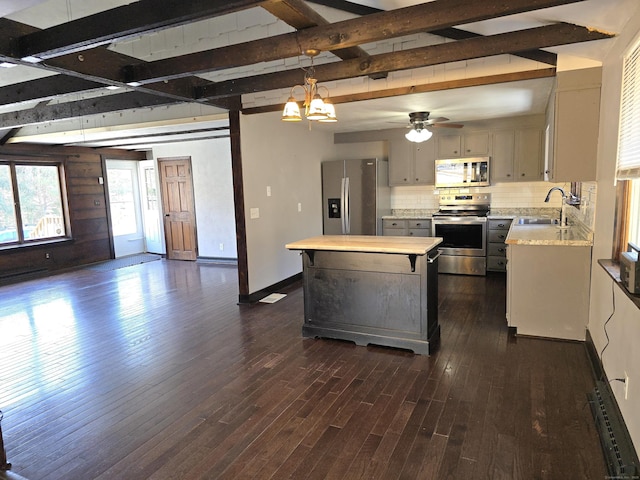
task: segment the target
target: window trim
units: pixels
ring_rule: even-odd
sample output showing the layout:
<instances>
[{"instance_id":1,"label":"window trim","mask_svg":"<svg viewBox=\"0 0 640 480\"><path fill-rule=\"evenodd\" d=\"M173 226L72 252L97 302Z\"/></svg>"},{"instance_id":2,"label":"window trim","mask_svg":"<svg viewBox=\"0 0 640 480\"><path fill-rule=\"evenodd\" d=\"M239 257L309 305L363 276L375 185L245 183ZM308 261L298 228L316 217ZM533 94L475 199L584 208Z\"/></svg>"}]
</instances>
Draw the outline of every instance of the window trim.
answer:
<instances>
[{"instance_id":1,"label":"window trim","mask_svg":"<svg viewBox=\"0 0 640 480\"><path fill-rule=\"evenodd\" d=\"M631 196L631 185L629 180L621 180L616 183L616 202L614 216L614 239L612 247L612 259L618 264L622 252L626 251L629 231L629 218L631 206L630 204Z\"/></svg>"},{"instance_id":2,"label":"window trim","mask_svg":"<svg viewBox=\"0 0 640 480\"><path fill-rule=\"evenodd\" d=\"M71 230L70 211L68 197L66 170L66 157L47 156L46 158L34 158L28 155L11 155L12 158L7 158L4 154L0 154L0 165L8 165L10 169L11 181L15 204L16 227L18 235L18 241L0 244L0 250L4 251L28 247L69 241L73 239ZM24 239L22 225L22 217L15 171L17 165L48 166L53 166L57 167L58 173L58 186L61 198L63 222L65 226L65 235L53 237L41 238L30 240Z\"/></svg>"}]
</instances>

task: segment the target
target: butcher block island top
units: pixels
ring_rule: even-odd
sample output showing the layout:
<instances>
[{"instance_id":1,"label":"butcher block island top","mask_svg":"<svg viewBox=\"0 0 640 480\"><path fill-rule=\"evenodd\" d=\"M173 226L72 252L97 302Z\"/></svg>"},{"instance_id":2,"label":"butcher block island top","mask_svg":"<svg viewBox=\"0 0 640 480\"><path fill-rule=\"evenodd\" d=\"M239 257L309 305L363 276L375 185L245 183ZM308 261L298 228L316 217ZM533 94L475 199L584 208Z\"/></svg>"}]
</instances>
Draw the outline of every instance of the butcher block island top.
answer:
<instances>
[{"instance_id":1,"label":"butcher block island top","mask_svg":"<svg viewBox=\"0 0 640 480\"><path fill-rule=\"evenodd\" d=\"M316 250L333 251L400 254L415 255L425 255L442 242L442 238L436 237L381 236L361 235L322 235L286 244L286 248L290 250Z\"/></svg>"}]
</instances>

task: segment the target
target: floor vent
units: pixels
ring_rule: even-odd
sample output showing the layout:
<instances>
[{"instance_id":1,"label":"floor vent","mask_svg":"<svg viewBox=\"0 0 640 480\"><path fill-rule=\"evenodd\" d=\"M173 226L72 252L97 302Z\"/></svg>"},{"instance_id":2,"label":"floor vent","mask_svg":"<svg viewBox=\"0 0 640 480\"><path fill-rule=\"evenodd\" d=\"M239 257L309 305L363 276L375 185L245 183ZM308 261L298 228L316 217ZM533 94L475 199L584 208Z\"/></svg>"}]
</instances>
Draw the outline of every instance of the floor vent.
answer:
<instances>
[{"instance_id":1,"label":"floor vent","mask_svg":"<svg viewBox=\"0 0 640 480\"><path fill-rule=\"evenodd\" d=\"M610 477L624 479L635 479L640 475L638 458L629 434L609 385L599 380L593 392L588 394L589 401L604 453Z\"/></svg>"}]
</instances>

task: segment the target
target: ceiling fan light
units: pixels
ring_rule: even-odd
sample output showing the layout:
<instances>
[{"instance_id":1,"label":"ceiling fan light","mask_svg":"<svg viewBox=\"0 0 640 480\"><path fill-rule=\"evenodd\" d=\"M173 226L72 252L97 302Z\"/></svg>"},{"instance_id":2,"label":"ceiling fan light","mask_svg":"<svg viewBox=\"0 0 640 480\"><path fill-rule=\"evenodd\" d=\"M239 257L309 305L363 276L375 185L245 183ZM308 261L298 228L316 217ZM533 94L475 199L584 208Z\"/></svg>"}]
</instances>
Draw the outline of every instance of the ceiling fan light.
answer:
<instances>
[{"instance_id":1,"label":"ceiling fan light","mask_svg":"<svg viewBox=\"0 0 640 480\"><path fill-rule=\"evenodd\" d=\"M430 139L433 133L426 129L417 130L412 128L405 136L410 142L420 143Z\"/></svg>"},{"instance_id":2,"label":"ceiling fan light","mask_svg":"<svg viewBox=\"0 0 640 480\"><path fill-rule=\"evenodd\" d=\"M282 121L293 122L301 121L302 119L299 106L294 97L290 97L285 105L282 115L281 119Z\"/></svg>"}]
</instances>

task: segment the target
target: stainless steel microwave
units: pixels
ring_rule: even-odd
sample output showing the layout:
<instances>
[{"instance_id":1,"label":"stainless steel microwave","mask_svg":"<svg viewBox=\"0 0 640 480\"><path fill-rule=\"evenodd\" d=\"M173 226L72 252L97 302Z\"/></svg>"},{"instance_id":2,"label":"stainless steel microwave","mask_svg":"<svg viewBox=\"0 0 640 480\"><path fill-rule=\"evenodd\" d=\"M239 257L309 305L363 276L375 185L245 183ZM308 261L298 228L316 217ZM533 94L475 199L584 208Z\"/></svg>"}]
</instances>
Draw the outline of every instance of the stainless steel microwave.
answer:
<instances>
[{"instance_id":1,"label":"stainless steel microwave","mask_svg":"<svg viewBox=\"0 0 640 480\"><path fill-rule=\"evenodd\" d=\"M485 186L490 185L489 176L490 157L473 157L471 158L441 159L435 160L435 188L458 187Z\"/></svg>"}]
</instances>

